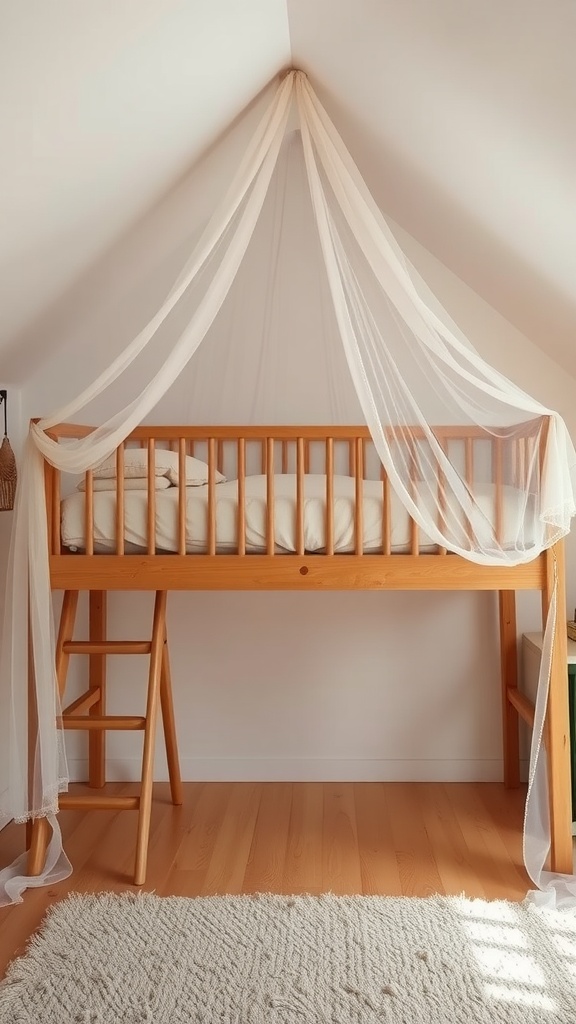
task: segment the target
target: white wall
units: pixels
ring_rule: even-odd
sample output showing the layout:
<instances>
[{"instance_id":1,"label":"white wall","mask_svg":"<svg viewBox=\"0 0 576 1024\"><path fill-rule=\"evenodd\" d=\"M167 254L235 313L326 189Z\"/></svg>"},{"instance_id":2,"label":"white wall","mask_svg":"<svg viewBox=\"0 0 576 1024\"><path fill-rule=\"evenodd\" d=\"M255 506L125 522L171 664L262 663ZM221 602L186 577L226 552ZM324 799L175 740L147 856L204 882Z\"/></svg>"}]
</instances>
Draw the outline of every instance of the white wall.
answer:
<instances>
[{"instance_id":1,"label":"white wall","mask_svg":"<svg viewBox=\"0 0 576 1024\"><path fill-rule=\"evenodd\" d=\"M493 780L501 777L500 710L495 595L479 593L404 594L400 593L188 593L170 595L169 629L181 756L185 779L398 779ZM215 188L210 161L86 277L79 289L42 328L50 358L30 377L24 392L24 416L46 412L85 384L121 338L128 339L165 288L186 238L181 215L189 202L198 205L202 180ZM482 352L529 391L564 414L576 435L572 398L575 382L409 237L400 235L409 255ZM155 412L155 419L204 418L242 420L259 389L246 396L233 375L224 388L222 363L245 290L241 288L199 365L202 387L194 379ZM292 402L301 421L330 415L330 390L322 370L325 355L299 351L302 308L282 310L283 329L297 365L306 369L295 382L293 397L283 370L270 412L284 420ZM138 594L111 595L111 625L116 638L146 636L150 624L151 596ZM145 662L123 659L111 668L112 710L134 709L134 696L145 673ZM139 737L111 735L109 742L112 777L127 778L138 775ZM531 597L521 599L519 630L539 628L539 600ZM83 774L83 753L79 741L70 747L73 774ZM354 419L354 399L343 385L344 404ZM264 333L256 298L247 312L258 312L254 329ZM158 757L157 778L165 777L164 760ZM576 597L572 571L569 586L570 604ZM112 410L111 402L100 405L100 416ZM234 159L234 139L229 139L229 159Z\"/></svg>"}]
</instances>

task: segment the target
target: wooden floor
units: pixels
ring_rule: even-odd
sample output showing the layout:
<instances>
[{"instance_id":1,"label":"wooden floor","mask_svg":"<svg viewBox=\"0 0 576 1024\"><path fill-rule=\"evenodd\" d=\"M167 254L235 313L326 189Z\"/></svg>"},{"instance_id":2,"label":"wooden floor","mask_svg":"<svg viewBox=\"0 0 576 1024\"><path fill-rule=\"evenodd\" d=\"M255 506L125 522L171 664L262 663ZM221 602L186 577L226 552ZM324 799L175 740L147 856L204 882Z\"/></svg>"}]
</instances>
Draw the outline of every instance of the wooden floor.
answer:
<instances>
[{"instance_id":1,"label":"wooden floor","mask_svg":"<svg viewBox=\"0 0 576 1024\"><path fill-rule=\"evenodd\" d=\"M366 894L421 896L439 893L522 900L530 884L522 865L521 834L525 790L506 791L501 784L315 783L186 783L184 806L176 808L170 804L167 784L156 784L146 890L186 896L251 892ZM22 904L0 910L0 976L40 923L47 909L71 891L134 890L131 884L137 816L132 812L64 811L60 817L66 850L74 868L73 876L58 885L27 891ZM9 862L23 847L23 826L13 826L0 834L0 865ZM109 785L109 791L128 795L137 791L135 785Z\"/></svg>"}]
</instances>

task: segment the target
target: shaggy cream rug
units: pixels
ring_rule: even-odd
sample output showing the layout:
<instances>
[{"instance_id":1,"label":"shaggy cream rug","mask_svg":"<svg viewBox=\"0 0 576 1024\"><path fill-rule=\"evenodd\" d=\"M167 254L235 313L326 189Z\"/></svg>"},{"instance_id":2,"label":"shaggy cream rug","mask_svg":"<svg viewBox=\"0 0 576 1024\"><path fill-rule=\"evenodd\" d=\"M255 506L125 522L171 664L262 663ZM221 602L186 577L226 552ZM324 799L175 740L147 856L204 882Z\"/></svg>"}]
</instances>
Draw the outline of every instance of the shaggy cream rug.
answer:
<instances>
[{"instance_id":1,"label":"shaggy cream rug","mask_svg":"<svg viewBox=\"0 0 576 1024\"><path fill-rule=\"evenodd\" d=\"M576 1020L576 916L502 902L469 901L462 898L307 897L253 896L197 898L102 894L94 896L74 896L55 906L24 957L14 962L0 988L0 1021L4 1024L236 1024L514 1024L573 1024Z\"/></svg>"}]
</instances>

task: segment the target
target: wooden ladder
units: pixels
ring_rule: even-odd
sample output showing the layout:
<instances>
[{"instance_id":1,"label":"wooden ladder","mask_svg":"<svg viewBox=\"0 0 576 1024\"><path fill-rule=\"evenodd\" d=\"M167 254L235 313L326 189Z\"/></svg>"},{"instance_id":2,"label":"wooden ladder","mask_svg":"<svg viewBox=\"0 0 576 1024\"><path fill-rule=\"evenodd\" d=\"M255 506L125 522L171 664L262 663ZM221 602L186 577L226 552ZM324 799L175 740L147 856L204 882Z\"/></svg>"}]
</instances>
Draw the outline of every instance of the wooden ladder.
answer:
<instances>
[{"instance_id":1,"label":"wooden ladder","mask_svg":"<svg viewBox=\"0 0 576 1024\"><path fill-rule=\"evenodd\" d=\"M156 591L151 639L147 641L112 641L107 639L107 591L89 591L89 641L74 641L73 636L79 595L79 591L65 591L56 646L56 676L62 705L70 657L73 653L87 655L89 659L88 689L63 710L59 726L67 730L89 730L89 787L97 789L104 788L106 766L105 735L107 730L143 730L144 736L140 793L135 797L91 794L60 794L59 809L103 809L138 810L138 821L134 877L134 884L141 885L145 883L152 799L154 746L159 703L161 708L172 800L175 805L182 804L182 791L175 726L166 626L167 591ZM146 711L144 716L106 715L106 656L113 655L150 655ZM28 857L28 871L31 876L41 874L44 865L50 830L46 818L37 818L32 824Z\"/></svg>"}]
</instances>

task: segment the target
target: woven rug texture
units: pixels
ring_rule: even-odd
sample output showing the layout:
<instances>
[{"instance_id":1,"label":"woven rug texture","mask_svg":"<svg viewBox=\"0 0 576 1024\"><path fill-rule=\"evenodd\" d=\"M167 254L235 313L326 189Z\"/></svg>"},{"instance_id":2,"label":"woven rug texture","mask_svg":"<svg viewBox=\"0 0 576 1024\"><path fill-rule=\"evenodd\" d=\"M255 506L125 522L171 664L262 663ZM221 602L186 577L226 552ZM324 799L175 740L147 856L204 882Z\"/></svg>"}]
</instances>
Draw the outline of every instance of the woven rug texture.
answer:
<instances>
[{"instance_id":1,"label":"woven rug texture","mask_svg":"<svg viewBox=\"0 0 576 1024\"><path fill-rule=\"evenodd\" d=\"M421 899L376 897L300 896L232 896L197 898L102 894L73 896L53 908L23 957L14 962L0 988L0 1021L4 1024L259 1024L515 1024L576 1024L576 915L524 905L449 897Z\"/></svg>"}]
</instances>

